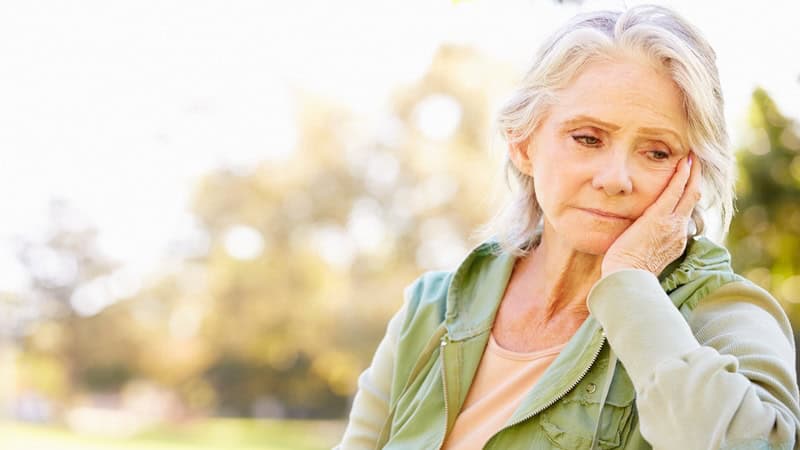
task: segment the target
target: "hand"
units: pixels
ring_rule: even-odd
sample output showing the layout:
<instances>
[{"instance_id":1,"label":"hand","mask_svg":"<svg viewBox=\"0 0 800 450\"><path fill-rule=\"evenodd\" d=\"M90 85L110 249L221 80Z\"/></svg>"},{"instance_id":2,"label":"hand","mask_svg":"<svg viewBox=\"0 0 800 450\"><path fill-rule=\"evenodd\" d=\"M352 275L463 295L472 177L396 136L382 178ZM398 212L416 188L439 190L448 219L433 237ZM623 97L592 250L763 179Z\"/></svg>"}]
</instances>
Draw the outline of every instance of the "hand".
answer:
<instances>
[{"instance_id":1,"label":"hand","mask_svg":"<svg viewBox=\"0 0 800 450\"><path fill-rule=\"evenodd\" d=\"M653 204L616 239L605 254L601 267L603 277L615 271L632 268L647 270L658 276L665 267L683 253L686 245L689 220L694 207L700 199L701 164L691 164L693 153L678 162L676 170L667 186Z\"/></svg>"}]
</instances>

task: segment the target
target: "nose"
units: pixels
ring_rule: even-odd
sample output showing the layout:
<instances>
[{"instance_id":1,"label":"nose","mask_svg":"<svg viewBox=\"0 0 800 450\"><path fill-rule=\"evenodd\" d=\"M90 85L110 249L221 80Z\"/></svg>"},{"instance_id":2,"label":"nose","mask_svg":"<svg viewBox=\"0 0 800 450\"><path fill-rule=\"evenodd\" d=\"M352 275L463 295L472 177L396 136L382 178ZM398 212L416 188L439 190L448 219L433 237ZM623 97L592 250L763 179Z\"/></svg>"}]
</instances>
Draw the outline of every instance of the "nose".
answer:
<instances>
[{"instance_id":1,"label":"nose","mask_svg":"<svg viewBox=\"0 0 800 450\"><path fill-rule=\"evenodd\" d=\"M592 186L596 189L601 189L609 196L624 195L632 193L632 181L628 169L627 155L623 154L610 154L609 158L605 158L597 169L592 180Z\"/></svg>"}]
</instances>

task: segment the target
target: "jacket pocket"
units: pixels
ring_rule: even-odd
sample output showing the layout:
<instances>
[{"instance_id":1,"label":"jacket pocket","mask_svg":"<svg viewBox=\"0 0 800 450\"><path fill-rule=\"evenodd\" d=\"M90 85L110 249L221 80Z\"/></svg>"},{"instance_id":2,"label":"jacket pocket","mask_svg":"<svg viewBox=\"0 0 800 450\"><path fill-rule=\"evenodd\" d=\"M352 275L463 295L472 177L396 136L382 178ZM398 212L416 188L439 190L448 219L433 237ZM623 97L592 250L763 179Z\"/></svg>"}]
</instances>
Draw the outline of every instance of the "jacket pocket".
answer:
<instances>
[{"instance_id":1,"label":"jacket pocket","mask_svg":"<svg viewBox=\"0 0 800 450\"><path fill-rule=\"evenodd\" d=\"M550 442L557 448L573 450L587 450L591 447L603 386L602 376L594 376L590 373L571 391L559 401L541 413L540 424ZM630 430L634 409L635 391L629 378L620 364L616 371L605 402L602 406L601 423L599 430L599 447L603 449L621 448Z\"/></svg>"}]
</instances>

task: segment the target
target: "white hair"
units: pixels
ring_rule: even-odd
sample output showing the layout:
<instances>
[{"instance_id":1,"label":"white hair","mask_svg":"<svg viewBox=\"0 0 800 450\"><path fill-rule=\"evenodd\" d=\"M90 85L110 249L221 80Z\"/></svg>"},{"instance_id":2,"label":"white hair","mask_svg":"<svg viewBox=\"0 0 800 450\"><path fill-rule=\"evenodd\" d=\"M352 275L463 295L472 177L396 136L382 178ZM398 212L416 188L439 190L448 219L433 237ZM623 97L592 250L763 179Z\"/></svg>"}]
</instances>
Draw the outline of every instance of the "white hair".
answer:
<instances>
[{"instance_id":1,"label":"white hair","mask_svg":"<svg viewBox=\"0 0 800 450\"><path fill-rule=\"evenodd\" d=\"M692 216L696 235L704 232L704 216L713 209L718 215L722 233L728 230L734 209L735 160L729 146L723 110L723 102L714 51L696 28L670 9L651 5L639 5L621 12L601 11L579 14L554 33L539 50L531 68L525 75L518 88L500 110L496 125L509 146L527 140L539 124L547 109L556 99L557 91L567 86L588 62L602 58L615 58L621 55L639 54L670 76L683 93L684 108L688 121L688 143L702 167L703 202L694 209ZM491 221L481 229L482 233L497 240L503 250L518 255L526 254L534 244L532 240L542 220L542 211L537 201L533 179L515 168L506 151L505 163L506 179L512 178L516 183L511 188L511 196Z\"/></svg>"}]
</instances>

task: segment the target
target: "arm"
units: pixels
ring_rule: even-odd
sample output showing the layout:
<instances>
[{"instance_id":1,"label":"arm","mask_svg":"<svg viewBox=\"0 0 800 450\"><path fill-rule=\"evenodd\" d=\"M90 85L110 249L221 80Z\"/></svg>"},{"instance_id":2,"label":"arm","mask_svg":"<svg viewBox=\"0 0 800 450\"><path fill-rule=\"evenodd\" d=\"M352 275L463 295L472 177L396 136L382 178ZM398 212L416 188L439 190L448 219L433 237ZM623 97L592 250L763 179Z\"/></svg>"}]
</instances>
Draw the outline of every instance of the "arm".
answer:
<instances>
[{"instance_id":1,"label":"arm","mask_svg":"<svg viewBox=\"0 0 800 450\"><path fill-rule=\"evenodd\" d=\"M602 279L594 286L587 300L591 312L604 327L610 344L625 367L636 389L641 433L656 449L772 448L790 449L797 445L800 412L794 367L794 345L788 321L776 301L766 292L748 283L738 282L728 284L712 292L700 302L688 324L663 291L654 275L644 270L620 270Z\"/></svg>"},{"instance_id":2,"label":"arm","mask_svg":"<svg viewBox=\"0 0 800 450\"><path fill-rule=\"evenodd\" d=\"M405 304L390 320L384 337L378 346L370 366L361 374L358 380L358 389L353 401L349 421L341 442L334 449L348 450L355 449L374 449L385 421L388 416L391 384L399 332L404 319L407 308Z\"/></svg>"}]
</instances>

